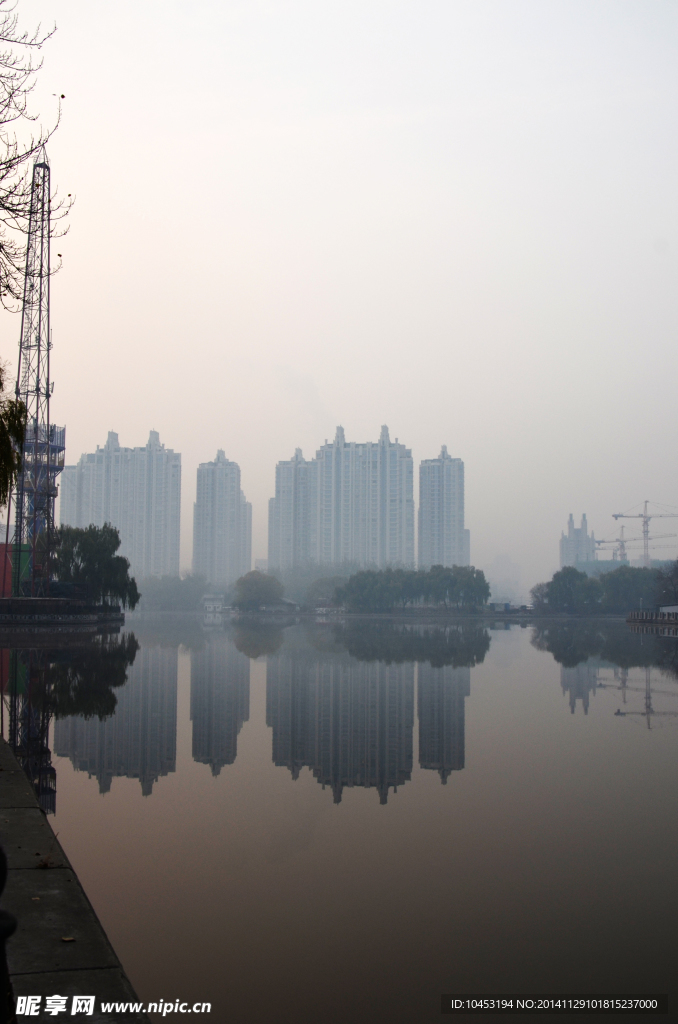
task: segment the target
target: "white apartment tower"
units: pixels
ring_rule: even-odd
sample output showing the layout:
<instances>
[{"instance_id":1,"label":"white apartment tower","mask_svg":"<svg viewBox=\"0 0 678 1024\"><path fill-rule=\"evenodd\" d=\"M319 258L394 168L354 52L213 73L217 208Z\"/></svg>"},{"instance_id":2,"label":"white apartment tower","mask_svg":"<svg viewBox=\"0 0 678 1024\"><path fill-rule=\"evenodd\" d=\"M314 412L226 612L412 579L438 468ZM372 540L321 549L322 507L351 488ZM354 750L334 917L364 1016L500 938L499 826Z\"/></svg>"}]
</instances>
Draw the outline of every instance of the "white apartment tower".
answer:
<instances>
[{"instance_id":1,"label":"white apartment tower","mask_svg":"<svg viewBox=\"0 0 678 1024\"><path fill-rule=\"evenodd\" d=\"M333 443L322 446L316 454L317 470L317 560L320 564L348 562L380 568L389 566L414 567L414 526L413 463L411 451L397 441L391 443L387 426L382 426L379 441L362 443L346 442L343 427L338 426Z\"/></svg>"},{"instance_id":2,"label":"white apartment tower","mask_svg":"<svg viewBox=\"0 0 678 1024\"><path fill-rule=\"evenodd\" d=\"M240 467L227 459L223 450L219 450L214 461L200 464L197 473L197 495L194 508L193 551L193 572L205 577L214 588L225 588L251 569L251 538L252 506L246 500L241 488Z\"/></svg>"},{"instance_id":3,"label":"white apartment tower","mask_svg":"<svg viewBox=\"0 0 678 1024\"><path fill-rule=\"evenodd\" d=\"M418 531L418 559L420 569L427 570L433 565L454 566L468 566L470 562L470 533L464 526L464 462L460 459L450 457L444 444L437 459L423 460L420 465Z\"/></svg>"},{"instance_id":4,"label":"white apartment tower","mask_svg":"<svg viewBox=\"0 0 678 1024\"><path fill-rule=\"evenodd\" d=\"M284 568L305 563L334 564L345 562L381 568L388 566L414 567L414 527L413 464L411 451L391 438L385 425L377 442L346 442L343 428L338 426L334 441L323 445L309 463L298 449L292 461L279 463L276 469L276 495L269 504L269 567Z\"/></svg>"},{"instance_id":5,"label":"white apartment tower","mask_svg":"<svg viewBox=\"0 0 678 1024\"><path fill-rule=\"evenodd\" d=\"M119 530L121 541L120 554L129 559L132 574L139 578L150 576L179 575L181 473L181 455L161 444L157 431L151 431L146 446L135 448L121 448L116 432L109 432L105 446L92 454L83 454L76 465L65 467L61 480L60 524L79 527L111 525Z\"/></svg>"},{"instance_id":6,"label":"white apartment tower","mask_svg":"<svg viewBox=\"0 0 678 1024\"><path fill-rule=\"evenodd\" d=\"M275 495L269 502L268 549L268 566L278 569L285 569L315 561L315 541L317 497L316 490L316 462L304 460L301 449L296 449L292 460L279 462L276 467L275 484Z\"/></svg>"}]
</instances>

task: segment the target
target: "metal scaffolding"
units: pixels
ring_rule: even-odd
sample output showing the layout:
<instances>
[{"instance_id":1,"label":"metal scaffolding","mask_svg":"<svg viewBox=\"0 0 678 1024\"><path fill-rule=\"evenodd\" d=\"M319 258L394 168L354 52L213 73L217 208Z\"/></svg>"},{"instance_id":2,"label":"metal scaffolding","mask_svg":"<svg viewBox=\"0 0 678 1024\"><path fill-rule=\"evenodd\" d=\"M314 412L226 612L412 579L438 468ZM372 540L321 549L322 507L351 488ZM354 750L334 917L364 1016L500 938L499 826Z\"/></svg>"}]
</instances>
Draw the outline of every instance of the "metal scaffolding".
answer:
<instances>
[{"instance_id":1,"label":"metal scaffolding","mask_svg":"<svg viewBox=\"0 0 678 1024\"><path fill-rule=\"evenodd\" d=\"M50 558L55 530L54 513L58 474L63 470L65 451L65 428L50 423L50 399L53 388L50 378L50 262L51 216L50 169L44 148L34 163L33 170L16 395L27 407L27 429L22 455L22 467L16 486L12 564L12 592L14 596L49 596Z\"/></svg>"}]
</instances>

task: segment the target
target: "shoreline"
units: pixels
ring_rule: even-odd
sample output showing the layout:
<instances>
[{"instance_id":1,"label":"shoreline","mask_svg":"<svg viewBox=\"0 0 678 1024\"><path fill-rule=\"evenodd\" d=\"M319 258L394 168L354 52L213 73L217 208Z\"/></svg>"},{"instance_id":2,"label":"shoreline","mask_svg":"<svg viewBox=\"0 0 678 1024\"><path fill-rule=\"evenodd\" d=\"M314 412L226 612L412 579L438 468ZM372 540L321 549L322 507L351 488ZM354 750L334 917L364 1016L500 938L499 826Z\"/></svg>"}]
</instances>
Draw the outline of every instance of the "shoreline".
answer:
<instances>
[{"instance_id":1,"label":"shoreline","mask_svg":"<svg viewBox=\"0 0 678 1024\"><path fill-rule=\"evenodd\" d=\"M94 1013L86 1018L93 1021L150 1023L144 1013L101 1013L101 1002L140 1003L138 998L84 890L37 800L34 790L6 740L0 738L0 838L7 860L7 882L0 898L0 906L17 918L17 930L6 942L7 963L14 997L33 995L45 997L58 993L68 998L69 1008L73 996L94 995L96 999Z\"/></svg>"}]
</instances>

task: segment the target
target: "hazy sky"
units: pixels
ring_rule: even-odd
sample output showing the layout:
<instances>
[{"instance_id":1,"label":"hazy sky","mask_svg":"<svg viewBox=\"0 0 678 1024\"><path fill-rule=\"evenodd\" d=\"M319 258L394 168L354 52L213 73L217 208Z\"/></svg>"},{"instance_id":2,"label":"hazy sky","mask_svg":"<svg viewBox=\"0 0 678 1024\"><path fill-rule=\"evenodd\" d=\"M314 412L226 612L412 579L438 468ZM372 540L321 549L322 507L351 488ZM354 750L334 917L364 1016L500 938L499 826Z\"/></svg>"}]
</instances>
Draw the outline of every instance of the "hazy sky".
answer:
<instances>
[{"instance_id":1,"label":"hazy sky","mask_svg":"<svg viewBox=\"0 0 678 1024\"><path fill-rule=\"evenodd\" d=\"M280 0L276 2L19 0L23 25L57 22L58 32L48 46L34 104L48 124L58 91L65 93L62 124L49 150L55 184L77 196L69 236L58 244L65 266L53 283L53 419L67 425L67 461L74 462L116 430L123 445L143 445L152 427L183 459L182 563L189 568L196 466L221 449L242 468L243 489L254 508L254 557L266 556L267 501L274 491L274 464L300 446L307 457L342 423L348 440L377 440L382 422L413 451L415 461L436 456L442 443L464 460L472 561L484 568L502 553L521 565L526 587L557 569L557 541L569 513L585 512L599 537L617 533L611 515L646 499L678 505L676 469L678 86L678 5L672 0ZM0 316L2 354L16 360L19 319Z\"/></svg>"}]
</instances>

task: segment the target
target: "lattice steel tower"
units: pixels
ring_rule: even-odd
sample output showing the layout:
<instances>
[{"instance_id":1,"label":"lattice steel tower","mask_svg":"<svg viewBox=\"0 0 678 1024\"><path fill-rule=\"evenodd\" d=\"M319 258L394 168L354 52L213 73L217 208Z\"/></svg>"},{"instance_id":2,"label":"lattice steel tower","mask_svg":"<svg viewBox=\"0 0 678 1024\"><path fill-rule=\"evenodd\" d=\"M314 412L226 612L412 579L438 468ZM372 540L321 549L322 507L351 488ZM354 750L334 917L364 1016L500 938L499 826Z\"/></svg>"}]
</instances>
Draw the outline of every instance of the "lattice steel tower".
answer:
<instances>
[{"instance_id":1,"label":"lattice steel tower","mask_svg":"<svg viewBox=\"0 0 678 1024\"><path fill-rule=\"evenodd\" d=\"M50 263L51 217L50 170L44 147L33 165L32 182L16 396L25 403L27 410L27 427L22 456L22 469L17 481L12 566L12 592L14 596L47 596L49 592L50 558L55 528L54 513L58 474L64 469L65 428L54 426L50 421L50 399L53 386L50 380Z\"/></svg>"}]
</instances>

